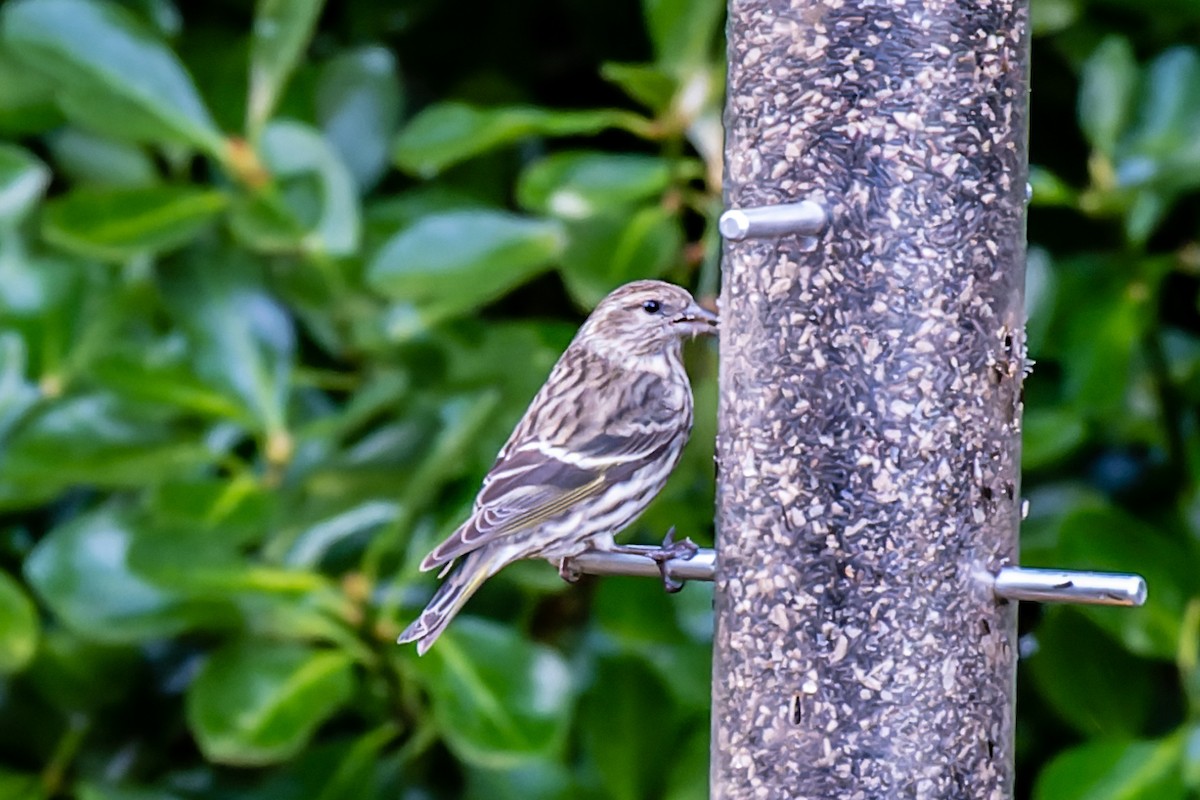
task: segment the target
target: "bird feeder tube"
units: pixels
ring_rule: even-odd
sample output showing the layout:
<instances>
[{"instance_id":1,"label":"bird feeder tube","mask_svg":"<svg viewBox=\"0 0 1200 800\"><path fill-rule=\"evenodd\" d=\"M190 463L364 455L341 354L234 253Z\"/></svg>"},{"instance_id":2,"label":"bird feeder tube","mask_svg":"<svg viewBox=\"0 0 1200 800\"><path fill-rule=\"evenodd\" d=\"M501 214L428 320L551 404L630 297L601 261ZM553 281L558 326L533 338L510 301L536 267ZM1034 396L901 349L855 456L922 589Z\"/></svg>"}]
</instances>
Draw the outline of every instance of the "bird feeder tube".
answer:
<instances>
[{"instance_id":1,"label":"bird feeder tube","mask_svg":"<svg viewBox=\"0 0 1200 800\"><path fill-rule=\"evenodd\" d=\"M721 302L720 383L711 796L723 800L942 798L949 800L1003 800L1012 796L1016 605L996 602L994 575L1017 560L1021 383L1025 372L1022 300L1025 213L1028 16L1024 0L886 3L821 0L731 0L728 21L725 206L743 211L810 201L823 207L827 223L818 235L784 233L725 242Z\"/></svg>"}]
</instances>

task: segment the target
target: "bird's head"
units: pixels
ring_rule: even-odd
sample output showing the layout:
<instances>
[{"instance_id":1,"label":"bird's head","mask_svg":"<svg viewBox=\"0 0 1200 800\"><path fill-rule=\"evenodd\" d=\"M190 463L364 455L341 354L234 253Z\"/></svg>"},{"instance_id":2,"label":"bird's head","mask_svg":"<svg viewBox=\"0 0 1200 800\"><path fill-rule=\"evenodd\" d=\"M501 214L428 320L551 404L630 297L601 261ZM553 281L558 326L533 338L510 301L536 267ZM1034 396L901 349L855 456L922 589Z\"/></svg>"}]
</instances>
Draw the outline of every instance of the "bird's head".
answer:
<instances>
[{"instance_id":1,"label":"bird's head","mask_svg":"<svg viewBox=\"0 0 1200 800\"><path fill-rule=\"evenodd\" d=\"M717 315L699 306L690 293L680 287L660 281L642 280L623 285L608 295L600 302L584 324L580 334L616 354L651 355L677 346L682 338L716 332Z\"/></svg>"}]
</instances>

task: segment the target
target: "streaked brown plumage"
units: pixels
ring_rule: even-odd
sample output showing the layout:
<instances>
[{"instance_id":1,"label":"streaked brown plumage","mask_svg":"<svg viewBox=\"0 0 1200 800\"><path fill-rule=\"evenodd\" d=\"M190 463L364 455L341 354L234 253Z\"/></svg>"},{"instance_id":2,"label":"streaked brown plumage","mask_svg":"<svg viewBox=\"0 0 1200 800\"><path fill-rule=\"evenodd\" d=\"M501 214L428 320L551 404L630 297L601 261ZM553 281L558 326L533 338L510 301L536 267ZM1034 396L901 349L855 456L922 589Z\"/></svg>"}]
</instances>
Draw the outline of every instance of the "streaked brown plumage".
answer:
<instances>
[{"instance_id":1,"label":"streaked brown plumage","mask_svg":"<svg viewBox=\"0 0 1200 800\"><path fill-rule=\"evenodd\" d=\"M399 643L417 641L418 653L425 653L457 612L486 579L516 559L542 557L558 564L589 549L613 548L613 536L629 525L659 492L677 463L692 426L692 394L681 356L682 338L715 331L716 316L697 305L686 289L658 281L637 281L618 288L599 303L558 361L484 479L471 516L421 562L422 571L441 567L443 575L461 560L422 613L399 637Z\"/></svg>"}]
</instances>

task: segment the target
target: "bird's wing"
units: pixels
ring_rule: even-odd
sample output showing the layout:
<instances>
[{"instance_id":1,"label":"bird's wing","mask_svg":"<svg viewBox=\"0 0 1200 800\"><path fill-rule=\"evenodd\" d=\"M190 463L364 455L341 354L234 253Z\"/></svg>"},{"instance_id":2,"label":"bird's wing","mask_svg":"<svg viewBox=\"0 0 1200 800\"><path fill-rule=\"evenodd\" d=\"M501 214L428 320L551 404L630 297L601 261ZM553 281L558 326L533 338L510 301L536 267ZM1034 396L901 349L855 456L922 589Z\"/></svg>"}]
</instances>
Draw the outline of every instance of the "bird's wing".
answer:
<instances>
[{"instance_id":1,"label":"bird's wing","mask_svg":"<svg viewBox=\"0 0 1200 800\"><path fill-rule=\"evenodd\" d=\"M680 430L655 427L630 432L627 436L601 433L567 447L536 440L520 443L504 451L485 479L471 518L426 557L420 566L422 570L433 569L505 536L527 530L565 513L583 501L598 496L611 486L628 479L640 469L663 457L677 442Z\"/></svg>"}]
</instances>

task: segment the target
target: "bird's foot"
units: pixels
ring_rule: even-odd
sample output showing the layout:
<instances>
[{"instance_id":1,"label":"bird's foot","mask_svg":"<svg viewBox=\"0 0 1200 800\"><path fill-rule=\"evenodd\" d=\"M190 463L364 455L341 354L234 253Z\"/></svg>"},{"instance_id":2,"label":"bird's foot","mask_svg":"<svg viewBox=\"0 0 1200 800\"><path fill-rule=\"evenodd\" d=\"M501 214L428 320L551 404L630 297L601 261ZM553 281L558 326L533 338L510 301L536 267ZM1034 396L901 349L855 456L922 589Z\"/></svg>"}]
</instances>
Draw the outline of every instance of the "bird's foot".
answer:
<instances>
[{"instance_id":1,"label":"bird's foot","mask_svg":"<svg viewBox=\"0 0 1200 800\"><path fill-rule=\"evenodd\" d=\"M662 577L662 588L672 595L683 588L683 581L676 581L667 569L667 562L676 559L689 560L700 551L695 542L688 539L676 541L673 524L659 547L647 547L635 545L613 547L612 553L627 553L649 559L659 566L659 572Z\"/></svg>"},{"instance_id":2,"label":"bird's foot","mask_svg":"<svg viewBox=\"0 0 1200 800\"><path fill-rule=\"evenodd\" d=\"M558 571L561 578L567 583L574 584L580 580L582 573L574 564L571 558L561 558L558 563Z\"/></svg>"},{"instance_id":3,"label":"bird's foot","mask_svg":"<svg viewBox=\"0 0 1200 800\"><path fill-rule=\"evenodd\" d=\"M673 559L689 560L695 556L700 548L688 538L678 541L674 539L675 529L673 525L668 531L660 547L655 550L646 551L645 555L657 563L661 574L664 590L668 593L678 593L683 587L685 582L674 579L670 576L667 564Z\"/></svg>"}]
</instances>

